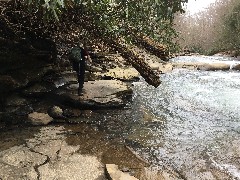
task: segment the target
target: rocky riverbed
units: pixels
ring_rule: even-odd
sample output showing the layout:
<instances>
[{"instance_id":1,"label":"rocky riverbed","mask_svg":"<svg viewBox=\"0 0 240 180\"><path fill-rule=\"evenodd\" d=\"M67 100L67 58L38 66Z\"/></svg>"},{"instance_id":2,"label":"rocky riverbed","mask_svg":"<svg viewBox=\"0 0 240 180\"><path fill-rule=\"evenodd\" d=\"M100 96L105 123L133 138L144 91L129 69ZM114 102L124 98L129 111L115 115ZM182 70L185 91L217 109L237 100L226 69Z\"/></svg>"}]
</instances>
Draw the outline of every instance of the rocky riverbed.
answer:
<instances>
[{"instance_id":1,"label":"rocky riverbed","mask_svg":"<svg viewBox=\"0 0 240 180\"><path fill-rule=\"evenodd\" d=\"M136 177L140 179L148 179L146 173L149 174L150 170L144 169L150 165L137 155L120 139L108 139L106 134L98 130L96 126L91 126L98 121L97 117L91 118L94 111L102 110L121 109L131 102L132 90L132 82L139 80L139 73L125 60L118 54L109 53L104 55L91 52L93 64L88 65L82 97L77 95L77 85L76 73L72 71L69 62L65 59L57 65L48 57L42 59L39 57L25 56L30 60L16 59L9 59L16 65L1 69L0 81L1 85L0 130L1 142L0 153L0 179L85 179L104 179L112 177L118 178L124 177L128 179ZM148 58L149 64L160 73L159 69L160 61L155 57L154 61ZM5 65L4 61L0 61Z\"/></svg>"},{"instance_id":2,"label":"rocky riverbed","mask_svg":"<svg viewBox=\"0 0 240 180\"><path fill-rule=\"evenodd\" d=\"M129 119L118 120L113 117L106 121L100 118L99 114L107 113L114 110L125 111L132 98L132 81L139 81L139 73L133 68L129 64L121 55L115 52L103 53L97 53L93 51L91 54L93 61L92 65L88 65L85 80L83 96L77 96L77 85L76 73L72 71L70 63L65 58L57 65L49 59L37 57L27 57L27 60L17 59L12 60L15 65L1 68L0 83L1 100L0 113L0 141L1 145L0 150L0 179L52 179L85 179L105 179L110 176L119 178L121 177L145 179L182 179L179 175L171 170L163 171L159 172L148 169L149 164L135 153L131 148L131 143L127 143L119 137L109 137L107 131L110 129L121 133L121 127L128 123ZM205 70L229 70L231 65L225 64L212 64L193 62L189 63L183 62L171 62L167 63L154 56L147 53L143 50L136 48L135 51L145 58L151 68L160 74L169 72L176 68L181 68ZM232 68L238 70L239 64ZM4 64L5 60L0 62Z\"/></svg>"},{"instance_id":3,"label":"rocky riverbed","mask_svg":"<svg viewBox=\"0 0 240 180\"><path fill-rule=\"evenodd\" d=\"M106 140L104 134L86 124L70 125L51 125L43 127L26 127L9 131L4 131L0 133L1 138L0 159L0 178L4 179L81 179L86 180L99 179L106 179L105 170L105 164L119 164L119 170L118 171L131 178L130 174L138 177L142 177L142 172L147 164L145 163L130 151L124 145L112 141Z\"/></svg>"}]
</instances>

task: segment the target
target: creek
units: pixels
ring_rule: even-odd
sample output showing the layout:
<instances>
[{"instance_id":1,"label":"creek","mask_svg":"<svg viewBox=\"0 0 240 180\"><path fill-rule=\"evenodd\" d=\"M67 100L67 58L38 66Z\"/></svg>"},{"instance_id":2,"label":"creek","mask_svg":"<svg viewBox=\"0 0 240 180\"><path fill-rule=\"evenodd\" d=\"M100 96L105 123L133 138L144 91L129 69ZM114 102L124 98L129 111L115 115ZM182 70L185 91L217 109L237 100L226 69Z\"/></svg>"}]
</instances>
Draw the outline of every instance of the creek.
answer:
<instances>
[{"instance_id":1,"label":"creek","mask_svg":"<svg viewBox=\"0 0 240 180\"><path fill-rule=\"evenodd\" d=\"M104 130L108 132L109 137L122 137L126 143L128 143L142 156L149 161L154 166L160 169L171 169L178 173L182 179L240 179L240 115L239 111L240 107L240 73L237 71L202 71L182 69L176 69L169 73L161 75L162 84L156 89L148 85L142 81L134 83L134 92L132 105L124 111L114 111L107 113L99 114L98 118L102 119L100 125ZM239 63L235 59L218 57L179 57L171 61L178 62L188 61L205 62L221 62L233 64Z\"/></svg>"},{"instance_id":2,"label":"creek","mask_svg":"<svg viewBox=\"0 0 240 180\"><path fill-rule=\"evenodd\" d=\"M94 126L94 130L85 131L87 127L83 124L78 124L68 125L64 124L54 125L53 129L61 127L60 129L68 144L80 147L79 151L88 154L96 151L98 155L103 154L103 161L109 163L119 163L125 165L131 161L129 167L133 167L137 160L133 158L128 157L128 151L119 150L119 146L112 148L121 152L109 151L109 142L113 142L117 144L126 145L132 149L151 164L152 168L172 174L174 179L200 180L233 179L240 179L240 115L239 111L240 107L240 72L229 69L228 71L210 71L179 69L174 69L171 73L161 74L160 78L163 83L157 88L150 86L142 79L138 82L133 83L133 94L132 101L123 109L102 110L92 111L86 117L82 117L75 119L68 119L69 123L83 122ZM40 128L30 127L20 129L10 129L0 133L1 144L0 151L17 146L21 148L25 141L29 142L33 136L39 138L37 132L47 129L47 133L42 135L48 134L49 138L56 138L52 134L52 126ZM217 57L191 56L193 57L179 57L171 60L174 62L195 62L214 63L219 62L233 65L240 64L236 59ZM105 134L101 136L95 132L100 132ZM103 150L97 150L103 148Z\"/></svg>"}]
</instances>

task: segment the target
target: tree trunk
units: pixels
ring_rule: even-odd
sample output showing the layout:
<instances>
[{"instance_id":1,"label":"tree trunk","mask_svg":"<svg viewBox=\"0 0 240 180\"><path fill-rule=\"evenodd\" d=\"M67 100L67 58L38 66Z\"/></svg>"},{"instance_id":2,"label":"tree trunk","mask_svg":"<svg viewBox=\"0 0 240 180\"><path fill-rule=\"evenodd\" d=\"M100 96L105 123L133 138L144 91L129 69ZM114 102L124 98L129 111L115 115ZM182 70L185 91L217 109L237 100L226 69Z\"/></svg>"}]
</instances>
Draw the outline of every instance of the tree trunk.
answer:
<instances>
[{"instance_id":1,"label":"tree trunk","mask_svg":"<svg viewBox=\"0 0 240 180\"><path fill-rule=\"evenodd\" d=\"M164 61L168 61L169 57L169 53L166 47L163 45L153 40L148 37L144 36L135 36L136 38L137 43L139 43L141 45L147 50L151 53L155 55L160 58L160 59Z\"/></svg>"},{"instance_id":2,"label":"tree trunk","mask_svg":"<svg viewBox=\"0 0 240 180\"><path fill-rule=\"evenodd\" d=\"M163 45L144 35L140 33L135 29L131 27L128 27L128 33L129 31L134 38L135 38L134 40L137 45L140 45L148 51L154 55L155 55L160 58L160 59L164 61L168 61L169 59L169 52L166 46Z\"/></svg>"},{"instance_id":3,"label":"tree trunk","mask_svg":"<svg viewBox=\"0 0 240 180\"><path fill-rule=\"evenodd\" d=\"M117 40L113 40L113 38L104 36L105 35L100 35L102 34L100 30L94 29L90 26L85 24L85 25L83 28L87 30L92 36L98 39L100 39L108 45L116 50L121 53L122 57L123 57L128 61L130 62L132 66L136 69L145 80L147 83L157 88L161 83L159 75L148 65L144 59L126 45L123 42L120 38L117 38Z\"/></svg>"},{"instance_id":4,"label":"tree trunk","mask_svg":"<svg viewBox=\"0 0 240 180\"><path fill-rule=\"evenodd\" d=\"M149 84L157 88L161 83L159 75L154 71L151 68L145 61L142 57L141 57L135 52L129 48L125 45L117 42L115 40L108 44L113 47L118 51L120 52L123 57L131 63L134 68L138 71L148 84Z\"/></svg>"}]
</instances>

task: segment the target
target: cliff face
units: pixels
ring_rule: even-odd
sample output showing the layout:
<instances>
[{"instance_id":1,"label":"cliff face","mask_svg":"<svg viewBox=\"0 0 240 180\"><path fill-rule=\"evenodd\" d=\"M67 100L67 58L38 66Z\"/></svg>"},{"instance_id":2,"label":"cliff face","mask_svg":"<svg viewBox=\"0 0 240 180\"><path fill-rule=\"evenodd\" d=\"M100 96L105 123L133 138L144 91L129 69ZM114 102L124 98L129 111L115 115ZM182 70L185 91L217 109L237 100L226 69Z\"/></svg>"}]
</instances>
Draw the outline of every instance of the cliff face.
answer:
<instances>
[{"instance_id":1,"label":"cliff face","mask_svg":"<svg viewBox=\"0 0 240 180\"><path fill-rule=\"evenodd\" d=\"M7 37L0 37L0 93L6 92L10 92L26 86L32 81L38 80L46 71L50 70L56 56L56 49L53 42L47 39L22 39L24 38L12 39ZM1 34L0 36L2 36L5 34Z\"/></svg>"},{"instance_id":2,"label":"cliff face","mask_svg":"<svg viewBox=\"0 0 240 180\"><path fill-rule=\"evenodd\" d=\"M77 91L78 87L76 73L71 70L71 66L67 59L67 52L64 58L57 58L56 47L54 42L49 39L39 38L28 36L23 37L9 36L3 33L0 40L0 99L1 103L0 110L0 129L12 125L22 125L26 123L32 123L31 119L45 120L48 114L54 118L61 119L61 121L67 121L68 118L81 116L83 110L90 109L119 108L124 106L131 97L132 92L127 83L121 82L134 80L138 77L138 73L132 70L128 70L129 67L123 59L114 56L111 58L104 55L100 55L92 50L89 51L92 57L93 63L87 67L88 70L85 75L85 79L84 90L83 96L78 96ZM119 67L125 68L122 71L123 76L115 76L107 75L107 70ZM55 116L56 112L53 112L52 107L57 107L61 113ZM126 74L130 74L133 71L131 78L125 78ZM29 118L32 114L37 116ZM65 62L64 66L58 66Z\"/></svg>"},{"instance_id":3,"label":"cliff face","mask_svg":"<svg viewBox=\"0 0 240 180\"><path fill-rule=\"evenodd\" d=\"M13 29L9 27L6 18L1 16L0 19L0 122L0 127L2 122L14 123L24 117L21 115L26 115L33 110L31 106L30 108L31 101L24 98L23 91L28 87L29 87L36 82L40 82L44 75L51 72L55 68L54 63L56 59L56 48L54 43L49 39L45 38L41 38L34 36L30 33L21 34L17 34Z\"/></svg>"}]
</instances>

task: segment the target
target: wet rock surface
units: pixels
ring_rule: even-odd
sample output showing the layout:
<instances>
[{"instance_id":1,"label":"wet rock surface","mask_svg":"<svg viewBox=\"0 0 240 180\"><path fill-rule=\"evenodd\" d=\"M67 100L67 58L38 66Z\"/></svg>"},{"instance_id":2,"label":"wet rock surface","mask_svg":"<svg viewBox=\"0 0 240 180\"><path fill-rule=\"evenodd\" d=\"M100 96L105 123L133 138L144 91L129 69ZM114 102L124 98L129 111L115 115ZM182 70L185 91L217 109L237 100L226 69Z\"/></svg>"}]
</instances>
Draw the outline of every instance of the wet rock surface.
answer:
<instances>
[{"instance_id":1,"label":"wet rock surface","mask_svg":"<svg viewBox=\"0 0 240 180\"><path fill-rule=\"evenodd\" d=\"M71 146L66 143L66 136L64 136L64 128L60 126L61 127L46 127L40 129L39 133L35 134L33 138L27 139L24 140L24 144L18 146L14 146L0 152L0 178L4 180L7 179L74 179L90 180L97 179L105 179L104 176L102 165L96 157L88 155L82 155L78 153L80 146Z\"/></svg>"},{"instance_id":2,"label":"wet rock surface","mask_svg":"<svg viewBox=\"0 0 240 180\"><path fill-rule=\"evenodd\" d=\"M123 107L130 98L128 97L131 97L132 91L127 84L124 83L120 81L114 80L97 80L95 81L91 81L85 82L83 90L83 95L79 96L77 92L78 90L78 84L71 84L60 87L53 95L54 96L61 101L71 106L83 109L90 108L88 109L105 108L110 108Z\"/></svg>"},{"instance_id":3,"label":"wet rock surface","mask_svg":"<svg viewBox=\"0 0 240 180\"><path fill-rule=\"evenodd\" d=\"M80 124L76 125L70 125L58 126L54 125L46 127L28 127L0 132L0 141L1 145L0 150L0 178L4 180L14 179L64 179L101 180L106 180L106 175L104 171L104 164L117 164L120 168L132 173L135 177L140 177L144 170L145 163L140 161L123 146L109 141L106 139L104 134L89 126L84 124Z\"/></svg>"}]
</instances>

